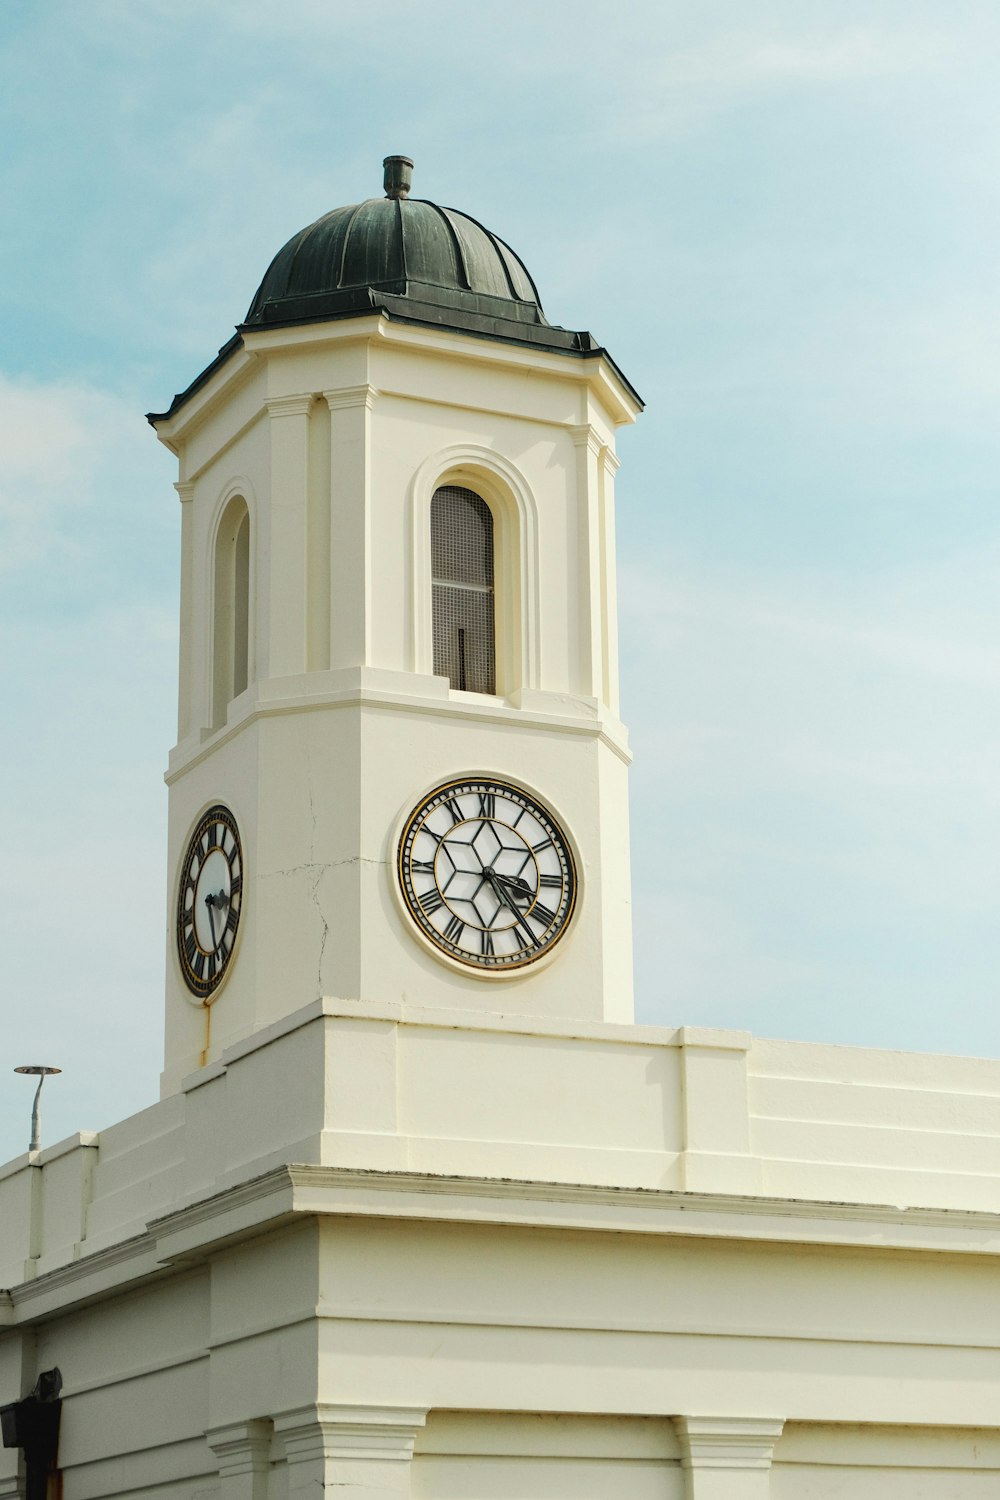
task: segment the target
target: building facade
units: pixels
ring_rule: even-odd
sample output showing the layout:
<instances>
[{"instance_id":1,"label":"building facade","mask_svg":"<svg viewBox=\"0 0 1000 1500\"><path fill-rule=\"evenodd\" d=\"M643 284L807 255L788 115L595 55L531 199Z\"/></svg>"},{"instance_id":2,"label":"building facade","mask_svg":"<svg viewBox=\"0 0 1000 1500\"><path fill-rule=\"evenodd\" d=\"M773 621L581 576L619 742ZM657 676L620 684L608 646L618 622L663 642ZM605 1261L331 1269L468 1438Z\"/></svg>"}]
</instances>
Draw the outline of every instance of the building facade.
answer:
<instances>
[{"instance_id":1,"label":"building facade","mask_svg":"<svg viewBox=\"0 0 1000 1500\"><path fill-rule=\"evenodd\" d=\"M0 1404L18 1402L52 1368L63 1378L57 1470L64 1500L150 1495L169 1500L305 1500L319 1484L350 1498L816 1500L826 1496L979 1498L1000 1483L999 1333L989 1292L1000 1247L1000 1063L760 1041L744 1033L632 1023L627 777L629 750L618 710L614 535L615 432L642 408L627 379L592 336L549 325L527 268L505 243L466 215L409 197L412 162L387 158L384 196L326 214L279 250L236 337L152 425L178 458L182 561L178 742L171 754L164 1069L159 1103L99 1135L81 1134L0 1170ZM0 1450L0 1500L24 1493L24 1449Z\"/></svg>"}]
</instances>

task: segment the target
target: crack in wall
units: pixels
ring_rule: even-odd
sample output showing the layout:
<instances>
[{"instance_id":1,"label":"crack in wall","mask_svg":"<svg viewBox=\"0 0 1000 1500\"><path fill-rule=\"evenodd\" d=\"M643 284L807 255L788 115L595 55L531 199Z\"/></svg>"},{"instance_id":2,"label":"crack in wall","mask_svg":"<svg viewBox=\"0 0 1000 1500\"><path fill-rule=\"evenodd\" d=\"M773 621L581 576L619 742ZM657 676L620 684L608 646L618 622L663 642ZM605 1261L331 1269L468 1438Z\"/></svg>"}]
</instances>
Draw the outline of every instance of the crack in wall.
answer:
<instances>
[{"instance_id":1,"label":"crack in wall","mask_svg":"<svg viewBox=\"0 0 1000 1500\"><path fill-rule=\"evenodd\" d=\"M292 876L305 873L320 872L348 867L366 865L377 867L388 867L389 860L360 856L352 856L341 860L322 862L307 862L291 867L262 873L259 878L263 880L278 877Z\"/></svg>"},{"instance_id":2,"label":"crack in wall","mask_svg":"<svg viewBox=\"0 0 1000 1500\"><path fill-rule=\"evenodd\" d=\"M329 923L323 911L319 898L319 887L326 869L321 865L311 888L311 898L319 916L322 926L322 932L318 958L317 977L317 985L318 993L322 995L323 991L323 984L322 979L324 954L329 934Z\"/></svg>"},{"instance_id":3,"label":"crack in wall","mask_svg":"<svg viewBox=\"0 0 1000 1500\"><path fill-rule=\"evenodd\" d=\"M306 747L307 775L307 789L309 800L309 808L311 819L310 849L309 850L310 860L314 860L317 828L317 820L312 785L312 764L307 740Z\"/></svg>"},{"instance_id":4,"label":"crack in wall","mask_svg":"<svg viewBox=\"0 0 1000 1500\"><path fill-rule=\"evenodd\" d=\"M316 974L317 994L324 994L323 969L326 949L330 935L330 922L326 916L321 895L321 884L328 873L345 868L367 866L382 868L388 867L388 861L360 856L352 856L341 860L322 863L314 860L261 875L260 880L307 877L309 881L309 898L316 911L320 924L320 938Z\"/></svg>"}]
</instances>

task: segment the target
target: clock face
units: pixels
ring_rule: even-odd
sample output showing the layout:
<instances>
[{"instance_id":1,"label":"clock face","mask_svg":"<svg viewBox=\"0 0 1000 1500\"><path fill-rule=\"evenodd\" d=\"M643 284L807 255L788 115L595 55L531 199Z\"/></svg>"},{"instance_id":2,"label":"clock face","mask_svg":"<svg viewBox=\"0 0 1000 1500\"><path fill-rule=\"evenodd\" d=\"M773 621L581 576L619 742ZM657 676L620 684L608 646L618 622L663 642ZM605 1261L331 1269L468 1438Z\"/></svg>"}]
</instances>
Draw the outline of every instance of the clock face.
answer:
<instances>
[{"instance_id":1,"label":"clock face","mask_svg":"<svg viewBox=\"0 0 1000 1500\"><path fill-rule=\"evenodd\" d=\"M568 840L556 820L532 795L508 782L472 778L448 782L432 791L409 816L398 849L398 877L407 910L427 938L443 953L475 969L500 973L528 965L547 953L564 933L572 915L576 896L576 873Z\"/></svg>"},{"instance_id":2,"label":"clock face","mask_svg":"<svg viewBox=\"0 0 1000 1500\"><path fill-rule=\"evenodd\" d=\"M195 995L203 999L211 995L224 978L233 955L242 907L243 870L241 845L235 818L227 808L218 804L204 814L191 837L181 869L178 898L176 937L181 970L187 987Z\"/></svg>"}]
</instances>

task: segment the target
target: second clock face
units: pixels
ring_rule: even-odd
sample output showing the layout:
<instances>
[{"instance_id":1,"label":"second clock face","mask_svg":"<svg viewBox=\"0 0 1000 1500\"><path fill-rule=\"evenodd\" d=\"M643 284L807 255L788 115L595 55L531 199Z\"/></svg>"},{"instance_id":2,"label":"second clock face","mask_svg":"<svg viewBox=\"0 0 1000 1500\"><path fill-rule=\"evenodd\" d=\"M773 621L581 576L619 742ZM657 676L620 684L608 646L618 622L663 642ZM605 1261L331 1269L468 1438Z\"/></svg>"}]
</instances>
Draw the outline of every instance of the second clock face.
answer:
<instances>
[{"instance_id":1,"label":"second clock face","mask_svg":"<svg viewBox=\"0 0 1000 1500\"><path fill-rule=\"evenodd\" d=\"M186 985L193 994L205 1000L223 980L232 959L242 906L243 869L241 844L235 818L227 808L218 804L203 815L190 839L181 872L178 896L176 936L179 961Z\"/></svg>"},{"instance_id":2,"label":"second clock face","mask_svg":"<svg viewBox=\"0 0 1000 1500\"><path fill-rule=\"evenodd\" d=\"M432 791L408 817L398 851L398 878L407 909L424 934L441 952L473 968L497 972L525 966L548 952L566 930L576 900L576 874L568 840L556 820L529 792L502 781L473 778L448 782Z\"/></svg>"}]
</instances>

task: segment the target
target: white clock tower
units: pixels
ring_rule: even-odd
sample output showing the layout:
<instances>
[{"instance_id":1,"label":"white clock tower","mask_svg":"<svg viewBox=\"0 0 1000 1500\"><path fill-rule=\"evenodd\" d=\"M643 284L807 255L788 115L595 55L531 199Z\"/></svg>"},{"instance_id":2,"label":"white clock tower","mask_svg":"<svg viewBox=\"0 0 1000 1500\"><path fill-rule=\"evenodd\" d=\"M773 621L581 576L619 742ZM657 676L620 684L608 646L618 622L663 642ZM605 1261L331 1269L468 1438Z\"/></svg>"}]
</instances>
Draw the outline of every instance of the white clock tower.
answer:
<instances>
[{"instance_id":1,"label":"white clock tower","mask_svg":"<svg viewBox=\"0 0 1000 1500\"><path fill-rule=\"evenodd\" d=\"M66 1492L67 1500L487 1500L491 1497L752 1500L930 1495L979 1500L1000 1482L996 1331L990 1319L998 1256L1000 1069L996 1062L756 1040L744 1031L628 1025L631 997L625 736L617 716L612 492L615 429L638 413L637 396L591 337L548 325L527 271L510 249L467 216L408 198L410 162L388 159L385 197L329 213L280 250L232 343L154 425L179 458L184 540L179 740L170 762L170 922L164 1098L126 1121L34 1150L0 1168L0 1500Z\"/></svg>"},{"instance_id":2,"label":"white clock tower","mask_svg":"<svg viewBox=\"0 0 1000 1500\"><path fill-rule=\"evenodd\" d=\"M164 1093L232 1045L325 996L345 1005L390 1002L582 1021L632 1019L626 734L618 716L614 530L615 430L642 409L634 390L592 336L549 325L526 267L506 244L465 214L409 197L412 162L387 158L384 196L332 211L293 237L274 259L237 334L189 388L149 421L178 458L183 521L178 744L170 756L169 922Z\"/></svg>"}]
</instances>

